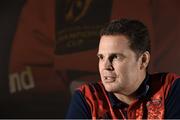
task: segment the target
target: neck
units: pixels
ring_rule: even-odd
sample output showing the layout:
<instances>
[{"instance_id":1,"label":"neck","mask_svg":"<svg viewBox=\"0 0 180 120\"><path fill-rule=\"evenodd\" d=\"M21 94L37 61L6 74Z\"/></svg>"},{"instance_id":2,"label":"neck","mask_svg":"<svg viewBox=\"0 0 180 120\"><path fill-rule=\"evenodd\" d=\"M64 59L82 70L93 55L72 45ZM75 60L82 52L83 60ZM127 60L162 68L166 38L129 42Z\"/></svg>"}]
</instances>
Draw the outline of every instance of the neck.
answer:
<instances>
[{"instance_id":1,"label":"neck","mask_svg":"<svg viewBox=\"0 0 180 120\"><path fill-rule=\"evenodd\" d=\"M114 93L115 96L121 101L129 105L132 104L132 103L136 98L135 94L134 96L132 95L129 96L117 93Z\"/></svg>"},{"instance_id":2,"label":"neck","mask_svg":"<svg viewBox=\"0 0 180 120\"><path fill-rule=\"evenodd\" d=\"M140 86L144 80L146 76L146 73L140 77L138 81L140 81L135 83L137 84L134 84L134 87L130 87L129 91L127 91L123 93L122 92L120 93L114 93L115 96L121 101L129 105L133 103L132 102L137 98L137 93L136 92L137 90Z\"/></svg>"}]
</instances>

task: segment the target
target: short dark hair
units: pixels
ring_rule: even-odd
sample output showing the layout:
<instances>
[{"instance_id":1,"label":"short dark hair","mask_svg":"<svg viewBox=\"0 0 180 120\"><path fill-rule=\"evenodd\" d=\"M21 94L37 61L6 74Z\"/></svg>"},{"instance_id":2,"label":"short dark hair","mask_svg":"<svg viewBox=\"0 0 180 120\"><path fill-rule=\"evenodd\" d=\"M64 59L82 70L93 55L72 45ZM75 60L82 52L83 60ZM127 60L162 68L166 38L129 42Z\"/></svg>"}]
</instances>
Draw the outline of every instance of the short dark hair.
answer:
<instances>
[{"instance_id":1,"label":"short dark hair","mask_svg":"<svg viewBox=\"0 0 180 120\"><path fill-rule=\"evenodd\" d=\"M150 53L151 46L148 30L146 26L141 22L137 20L125 19L116 19L118 20L114 20L108 24L103 27L100 32L100 37L102 37L104 35L124 35L129 39L130 47L136 54L138 56L147 51Z\"/></svg>"}]
</instances>

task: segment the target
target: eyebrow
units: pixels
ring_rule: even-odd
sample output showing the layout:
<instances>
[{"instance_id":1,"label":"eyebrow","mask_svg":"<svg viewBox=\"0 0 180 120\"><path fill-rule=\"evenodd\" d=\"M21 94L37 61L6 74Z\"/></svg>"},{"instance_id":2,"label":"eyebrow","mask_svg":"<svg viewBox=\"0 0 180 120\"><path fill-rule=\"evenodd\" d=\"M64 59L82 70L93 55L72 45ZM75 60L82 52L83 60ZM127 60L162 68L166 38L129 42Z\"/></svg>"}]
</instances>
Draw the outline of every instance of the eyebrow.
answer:
<instances>
[{"instance_id":1,"label":"eyebrow","mask_svg":"<svg viewBox=\"0 0 180 120\"><path fill-rule=\"evenodd\" d=\"M112 53L108 55L110 56L114 55L118 55L124 57L125 57L125 55L121 53ZM97 57L98 56L104 55L101 53L97 53Z\"/></svg>"}]
</instances>

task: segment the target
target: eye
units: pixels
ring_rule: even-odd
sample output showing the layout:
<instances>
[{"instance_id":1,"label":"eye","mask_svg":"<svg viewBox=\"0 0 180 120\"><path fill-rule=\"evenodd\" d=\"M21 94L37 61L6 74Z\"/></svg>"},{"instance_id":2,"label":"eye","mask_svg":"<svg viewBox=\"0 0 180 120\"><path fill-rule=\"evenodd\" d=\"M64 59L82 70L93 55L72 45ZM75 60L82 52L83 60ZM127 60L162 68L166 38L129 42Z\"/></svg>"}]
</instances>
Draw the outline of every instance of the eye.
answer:
<instances>
[{"instance_id":1,"label":"eye","mask_svg":"<svg viewBox=\"0 0 180 120\"><path fill-rule=\"evenodd\" d=\"M99 60L103 60L104 56L102 54L98 54L97 56Z\"/></svg>"},{"instance_id":2,"label":"eye","mask_svg":"<svg viewBox=\"0 0 180 120\"><path fill-rule=\"evenodd\" d=\"M115 60L122 61L124 58L124 56L119 54L112 54L110 58L111 61Z\"/></svg>"},{"instance_id":3,"label":"eye","mask_svg":"<svg viewBox=\"0 0 180 120\"><path fill-rule=\"evenodd\" d=\"M110 61L112 61L120 58L119 57L119 56L115 54L114 54L110 56Z\"/></svg>"},{"instance_id":4,"label":"eye","mask_svg":"<svg viewBox=\"0 0 180 120\"><path fill-rule=\"evenodd\" d=\"M118 59L120 57L117 55L113 55L112 58L114 59Z\"/></svg>"}]
</instances>

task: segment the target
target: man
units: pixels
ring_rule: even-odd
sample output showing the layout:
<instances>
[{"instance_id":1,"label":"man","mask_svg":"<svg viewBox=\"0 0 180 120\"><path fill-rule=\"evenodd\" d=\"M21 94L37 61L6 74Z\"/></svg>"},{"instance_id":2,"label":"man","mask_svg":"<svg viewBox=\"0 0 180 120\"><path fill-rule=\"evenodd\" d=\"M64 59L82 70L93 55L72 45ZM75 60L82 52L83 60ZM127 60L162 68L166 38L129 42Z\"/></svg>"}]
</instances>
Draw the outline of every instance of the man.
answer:
<instances>
[{"instance_id":1,"label":"man","mask_svg":"<svg viewBox=\"0 0 180 120\"><path fill-rule=\"evenodd\" d=\"M99 49L97 55L99 59L99 72L102 80L96 83L91 83L83 85L74 93L67 116L67 118L81 118L104 119L151 119L174 118L180 118L180 103L179 105L180 97L180 77L175 74L171 73L162 73L150 74L146 71L150 60L150 41L148 31L145 25L139 21L135 20L121 19L120 20L116 20L107 25L101 30L100 37Z\"/></svg>"}]
</instances>

